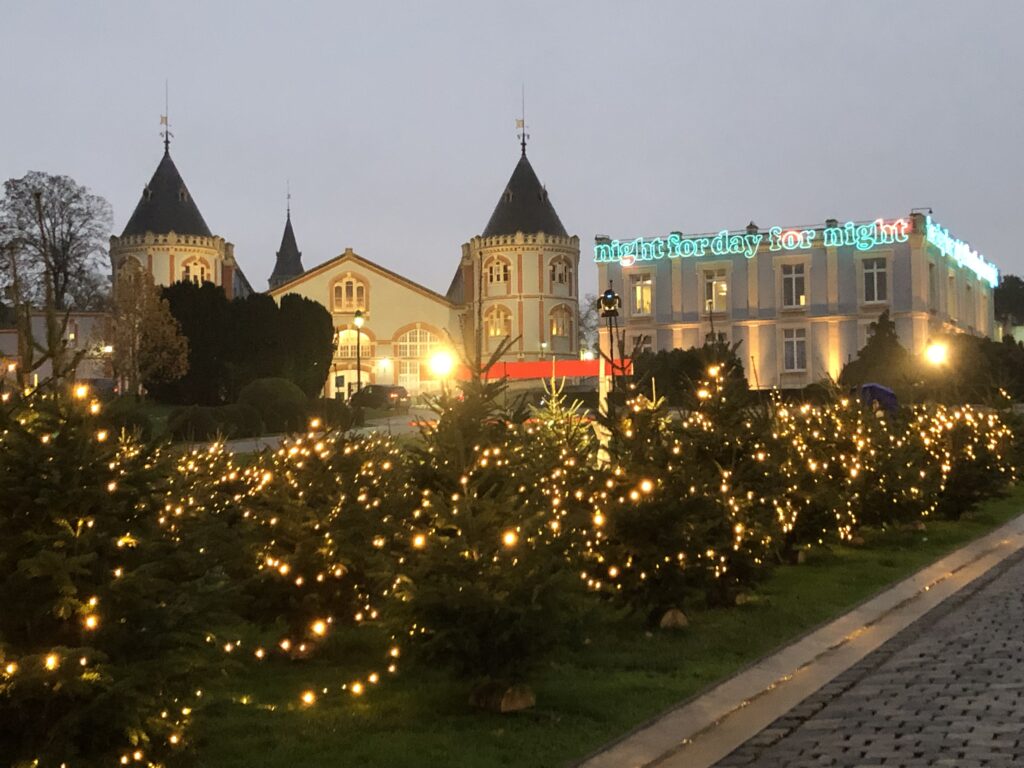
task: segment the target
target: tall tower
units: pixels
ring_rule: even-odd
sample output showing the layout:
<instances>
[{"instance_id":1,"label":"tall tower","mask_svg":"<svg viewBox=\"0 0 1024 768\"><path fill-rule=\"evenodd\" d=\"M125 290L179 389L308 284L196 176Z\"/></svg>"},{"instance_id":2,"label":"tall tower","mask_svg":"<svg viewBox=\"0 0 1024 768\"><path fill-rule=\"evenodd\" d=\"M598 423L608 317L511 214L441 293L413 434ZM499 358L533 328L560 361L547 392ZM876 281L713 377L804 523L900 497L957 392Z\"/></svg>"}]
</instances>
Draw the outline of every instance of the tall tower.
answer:
<instances>
[{"instance_id":1,"label":"tall tower","mask_svg":"<svg viewBox=\"0 0 1024 768\"><path fill-rule=\"evenodd\" d=\"M141 198L120 237L110 237L110 253L115 279L119 266L128 258L133 258L152 274L156 285L168 285L181 281L210 282L222 287L229 298L252 292L234 260L233 245L221 237L212 234L189 191L169 153L169 134L165 134L165 152L148 184L144 187Z\"/></svg>"},{"instance_id":2,"label":"tall tower","mask_svg":"<svg viewBox=\"0 0 1024 768\"><path fill-rule=\"evenodd\" d=\"M301 253L298 248L290 217L290 203L286 215L286 222L280 247L276 255L275 265L268 282L271 290L284 283L302 274L304 270L301 261Z\"/></svg>"},{"instance_id":3,"label":"tall tower","mask_svg":"<svg viewBox=\"0 0 1024 768\"><path fill-rule=\"evenodd\" d=\"M467 352L476 341L485 361L506 337L514 341L504 360L533 360L553 357L575 357L578 353L579 310L578 303L579 238L568 235L527 156L524 130L521 156L483 232L463 245L460 273L449 292L449 298L457 297L462 305Z\"/></svg>"}]
</instances>

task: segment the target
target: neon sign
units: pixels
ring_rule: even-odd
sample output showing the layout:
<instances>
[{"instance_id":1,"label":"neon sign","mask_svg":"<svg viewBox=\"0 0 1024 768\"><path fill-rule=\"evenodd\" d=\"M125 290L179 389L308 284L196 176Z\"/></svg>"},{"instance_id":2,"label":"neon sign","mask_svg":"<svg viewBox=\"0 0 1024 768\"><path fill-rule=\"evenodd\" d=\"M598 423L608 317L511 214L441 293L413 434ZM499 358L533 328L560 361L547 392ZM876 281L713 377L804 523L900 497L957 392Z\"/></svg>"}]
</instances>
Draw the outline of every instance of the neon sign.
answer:
<instances>
[{"instance_id":1,"label":"neon sign","mask_svg":"<svg viewBox=\"0 0 1024 768\"><path fill-rule=\"evenodd\" d=\"M973 271L979 278L987 281L993 287L997 287L999 280L998 267L988 262L965 242L951 236L948 230L933 222L930 215L926 217L926 240L945 255L955 260L957 264Z\"/></svg>"},{"instance_id":2,"label":"neon sign","mask_svg":"<svg viewBox=\"0 0 1024 768\"><path fill-rule=\"evenodd\" d=\"M899 219L889 222L879 219L869 223L848 222L841 226L827 226L821 229L785 229L773 227L764 234L757 232L731 232L725 229L713 236L684 237L675 231L664 238L639 238L623 241L615 240L595 243L595 263L618 262L628 267L638 261L660 260L664 258L696 258L708 256L742 255L749 259L753 258L764 243L771 252L811 249L820 242L825 247L853 246L864 252L880 245L907 242L911 225L909 219Z\"/></svg>"}]
</instances>

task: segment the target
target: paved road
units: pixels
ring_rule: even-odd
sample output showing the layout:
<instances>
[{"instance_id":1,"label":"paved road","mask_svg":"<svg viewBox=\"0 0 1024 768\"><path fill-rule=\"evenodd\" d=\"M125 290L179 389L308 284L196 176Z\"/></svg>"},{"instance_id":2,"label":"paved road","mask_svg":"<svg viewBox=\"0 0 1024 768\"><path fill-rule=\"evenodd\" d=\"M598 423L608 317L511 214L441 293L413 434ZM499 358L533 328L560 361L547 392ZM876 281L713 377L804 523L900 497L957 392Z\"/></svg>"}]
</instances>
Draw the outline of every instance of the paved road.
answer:
<instances>
[{"instance_id":1,"label":"paved road","mask_svg":"<svg viewBox=\"0 0 1024 768\"><path fill-rule=\"evenodd\" d=\"M1013 556L975 584L929 613L716 764L716 768L820 768L824 766L917 768L927 766L1021 768L1024 764L1024 556Z\"/></svg>"}]
</instances>

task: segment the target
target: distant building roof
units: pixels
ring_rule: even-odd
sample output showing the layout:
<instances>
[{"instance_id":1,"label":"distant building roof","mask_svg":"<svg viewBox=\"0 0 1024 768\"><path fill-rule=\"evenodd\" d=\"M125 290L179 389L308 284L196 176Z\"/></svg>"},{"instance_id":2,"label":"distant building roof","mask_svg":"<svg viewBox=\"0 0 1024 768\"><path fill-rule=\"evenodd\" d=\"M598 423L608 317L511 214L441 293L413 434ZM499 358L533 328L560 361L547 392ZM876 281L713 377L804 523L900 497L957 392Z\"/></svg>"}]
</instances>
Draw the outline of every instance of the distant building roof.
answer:
<instances>
[{"instance_id":1,"label":"distant building roof","mask_svg":"<svg viewBox=\"0 0 1024 768\"><path fill-rule=\"evenodd\" d=\"M167 148L149 183L144 189L139 203L125 227L122 236L143 234L150 232L157 234L171 233L212 237L209 229L169 154Z\"/></svg>"},{"instance_id":2,"label":"distant building roof","mask_svg":"<svg viewBox=\"0 0 1024 768\"><path fill-rule=\"evenodd\" d=\"M568 236L550 200L548 194L533 169L526 155L524 146L523 153L510 178L502 195L493 212L483 233L484 237L499 235L513 235L517 232L530 233L541 233L557 236Z\"/></svg>"},{"instance_id":3,"label":"distant building roof","mask_svg":"<svg viewBox=\"0 0 1024 768\"><path fill-rule=\"evenodd\" d=\"M301 261L301 253L298 248L291 221L289 209L280 247L277 253L275 265L269 280L270 288L274 288L281 284L301 275L304 271Z\"/></svg>"}]
</instances>

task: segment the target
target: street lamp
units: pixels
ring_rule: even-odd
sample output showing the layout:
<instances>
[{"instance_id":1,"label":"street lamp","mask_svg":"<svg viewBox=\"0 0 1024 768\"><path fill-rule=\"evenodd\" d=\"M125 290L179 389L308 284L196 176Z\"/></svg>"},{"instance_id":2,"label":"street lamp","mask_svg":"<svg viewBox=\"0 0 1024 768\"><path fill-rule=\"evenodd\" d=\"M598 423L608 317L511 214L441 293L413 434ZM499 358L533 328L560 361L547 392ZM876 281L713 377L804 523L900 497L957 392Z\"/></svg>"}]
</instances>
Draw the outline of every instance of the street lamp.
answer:
<instances>
[{"instance_id":1,"label":"street lamp","mask_svg":"<svg viewBox=\"0 0 1024 768\"><path fill-rule=\"evenodd\" d=\"M620 296L614 291L611 280L609 286L598 299L598 308L600 317L606 320L608 333L609 343L611 374L611 391L615 391L615 344L617 340L618 319L621 306Z\"/></svg>"},{"instance_id":2,"label":"street lamp","mask_svg":"<svg viewBox=\"0 0 1024 768\"><path fill-rule=\"evenodd\" d=\"M927 346L925 350L925 358L931 365L936 366L945 365L948 361L948 357L949 349L947 343L940 341L932 341Z\"/></svg>"},{"instance_id":3,"label":"street lamp","mask_svg":"<svg viewBox=\"0 0 1024 768\"><path fill-rule=\"evenodd\" d=\"M542 361L546 356L547 350L548 345L546 341L542 341L540 344L541 350L541 357Z\"/></svg>"},{"instance_id":4,"label":"street lamp","mask_svg":"<svg viewBox=\"0 0 1024 768\"><path fill-rule=\"evenodd\" d=\"M364 324L364 318L361 310L356 310L353 320L353 324L355 325L357 334L356 355L357 376L356 389L357 394L361 388L361 329Z\"/></svg>"}]
</instances>

